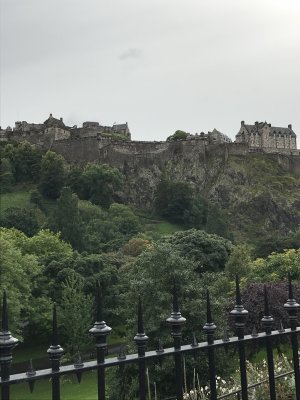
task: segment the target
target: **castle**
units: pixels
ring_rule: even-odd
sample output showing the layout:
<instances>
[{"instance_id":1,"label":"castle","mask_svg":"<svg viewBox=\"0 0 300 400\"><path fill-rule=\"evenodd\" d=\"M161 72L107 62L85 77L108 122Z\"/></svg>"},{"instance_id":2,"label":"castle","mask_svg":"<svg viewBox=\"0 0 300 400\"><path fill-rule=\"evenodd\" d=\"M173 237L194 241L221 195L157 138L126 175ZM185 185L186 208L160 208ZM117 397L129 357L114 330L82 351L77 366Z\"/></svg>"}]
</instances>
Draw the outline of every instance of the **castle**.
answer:
<instances>
[{"instance_id":1,"label":"castle","mask_svg":"<svg viewBox=\"0 0 300 400\"><path fill-rule=\"evenodd\" d=\"M287 156L295 156L299 158L300 150L297 150L296 135L289 124L287 128L275 127L265 122L256 122L252 125L245 124L242 120L240 129L234 142L226 135L215 129L208 133L190 134L183 140L169 141L132 141L130 131L127 123L110 126L104 126L96 122L84 122L81 127L74 126L70 127L65 125L62 118L58 119L51 115L41 124L27 123L26 121L16 122L14 128L0 129L0 141L27 141L46 150L50 149L64 156L68 161L82 163L100 161L122 168L131 163L137 163L139 159L143 159L146 163L153 162L163 163L171 159L176 154L181 154L185 158L192 154L202 157L206 154L239 154L258 153L279 154Z\"/></svg>"},{"instance_id":2,"label":"castle","mask_svg":"<svg viewBox=\"0 0 300 400\"><path fill-rule=\"evenodd\" d=\"M37 124L33 123L28 123L25 121L16 121L14 129L8 127L4 130L0 129L0 140L2 141L23 139L24 140L36 135L51 136L56 141L79 138L92 137L97 137L124 140L131 140L131 134L127 122L124 124L115 124L112 126L103 126L98 123L100 122L84 122L81 127L78 128L77 126L69 127L65 125L62 118L59 119L55 118L50 114L49 118L42 123Z\"/></svg>"}]
</instances>

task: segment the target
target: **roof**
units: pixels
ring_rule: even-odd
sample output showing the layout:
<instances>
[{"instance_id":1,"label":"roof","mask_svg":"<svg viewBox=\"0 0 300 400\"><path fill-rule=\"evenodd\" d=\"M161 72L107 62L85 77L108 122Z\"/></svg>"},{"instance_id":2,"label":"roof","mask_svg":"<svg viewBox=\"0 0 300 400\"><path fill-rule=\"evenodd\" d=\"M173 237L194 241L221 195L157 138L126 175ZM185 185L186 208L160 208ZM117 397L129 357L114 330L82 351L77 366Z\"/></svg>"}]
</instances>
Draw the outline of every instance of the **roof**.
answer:
<instances>
[{"instance_id":1,"label":"roof","mask_svg":"<svg viewBox=\"0 0 300 400\"><path fill-rule=\"evenodd\" d=\"M44 121L44 125L48 126L46 127L53 126L63 128L65 128L65 124L63 122L62 117L61 119L57 119L52 116L52 114L51 113L48 119Z\"/></svg>"},{"instance_id":2,"label":"roof","mask_svg":"<svg viewBox=\"0 0 300 400\"><path fill-rule=\"evenodd\" d=\"M243 125L249 133L254 133L261 134L261 131L266 125L270 127L270 133L273 134L285 134L290 135L296 137L296 135L294 131L289 127L274 127L266 122L260 122L258 123L253 125L245 124Z\"/></svg>"}]
</instances>

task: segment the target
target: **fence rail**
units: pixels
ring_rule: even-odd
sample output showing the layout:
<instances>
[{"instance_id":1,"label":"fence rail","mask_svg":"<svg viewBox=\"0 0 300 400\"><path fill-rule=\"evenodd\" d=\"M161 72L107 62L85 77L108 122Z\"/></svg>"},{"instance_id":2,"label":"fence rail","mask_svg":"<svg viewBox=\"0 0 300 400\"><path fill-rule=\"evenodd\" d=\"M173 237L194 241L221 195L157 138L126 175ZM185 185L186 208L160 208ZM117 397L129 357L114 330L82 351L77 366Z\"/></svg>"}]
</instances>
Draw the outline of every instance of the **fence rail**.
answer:
<instances>
[{"instance_id":1,"label":"fence rail","mask_svg":"<svg viewBox=\"0 0 300 400\"><path fill-rule=\"evenodd\" d=\"M262 321L264 332L256 333L249 335L244 334L246 320L248 313L242 304L238 277L236 280L236 305L230 313L234 320L236 336L222 339L215 340L214 336L216 328L212 318L209 292L207 292L207 321L202 329L207 337L207 341L198 343L194 335L191 345L182 345L182 328L186 321L179 310L176 284L174 285L173 296L173 310L170 316L166 321L171 328L174 346L164 349L160 346L157 350L145 352L148 338L144 331L141 298L138 302L138 332L134 338L137 348L137 353L127 355L122 350L117 358L105 358L107 347L107 337L112 330L103 319L102 300L100 284L97 288L97 320L94 325L89 331L94 337L96 342L96 360L83 363L80 358L72 365L60 366L60 360L64 352L58 341L56 307L53 308L52 343L47 351L51 364L51 368L35 371L31 365L28 372L10 375L10 369L12 361L12 351L18 345L18 340L12 336L8 328L7 305L6 294L3 295L2 320L2 328L0 332L1 400L10 400L10 387L14 384L28 382L31 391L33 391L35 382L44 378L51 378L52 384L52 400L60 400L60 379L62 375L76 374L79 382L83 373L89 371L97 371L98 400L105 400L106 396L105 385L105 372L107 368L129 364L138 364L139 400L147 400L146 366L153 362L158 361L166 357L174 357L174 372L176 385L175 390L177 400L183 400L183 356L200 352L206 353L208 358L209 374L210 400L224 399L236 394L236 398L248 400L248 390L266 381L248 385L245 350L247 344L263 342L266 348L268 372L269 396L270 400L276 400L276 390L275 379L288 375L293 373L295 381L295 399L300 400L300 381L298 343L298 335L300 331L297 321L297 313L300 307L294 298L290 274L288 280L288 301L283 305L288 314L290 328L286 329L272 330L274 320L270 314L266 286L264 294L264 314ZM233 346L238 348L240 379L241 384L239 389L227 395L218 396L217 392L216 377L215 352L218 348L226 348ZM293 370L285 374L275 376L273 353L274 338L286 337L290 338L293 357Z\"/></svg>"}]
</instances>

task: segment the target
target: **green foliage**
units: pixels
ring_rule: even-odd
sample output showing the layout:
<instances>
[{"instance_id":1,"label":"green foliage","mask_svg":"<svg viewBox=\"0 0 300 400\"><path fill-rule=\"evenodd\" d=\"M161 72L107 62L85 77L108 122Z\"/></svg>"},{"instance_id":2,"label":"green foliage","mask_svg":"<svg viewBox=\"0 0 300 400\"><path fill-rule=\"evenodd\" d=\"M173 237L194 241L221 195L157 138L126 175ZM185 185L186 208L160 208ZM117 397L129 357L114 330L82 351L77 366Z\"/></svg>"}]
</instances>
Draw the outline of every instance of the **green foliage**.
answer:
<instances>
[{"instance_id":1,"label":"green foliage","mask_svg":"<svg viewBox=\"0 0 300 400\"><path fill-rule=\"evenodd\" d=\"M158 214L172 222L179 223L184 223L186 218L186 212L192 208L193 200L193 194L191 186L189 184L182 182L174 182L163 180L158 184L155 196L155 209Z\"/></svg>"},{"instance_id":2,"label":"green foliage","mask_svg":"<svg viewBox=\"0 0 300 400\"><path fill-rule=\"evenodd\" d=\"M83 222L84 229L83 250L84 250L90 253L96 253L104 251L114 251L120 249L130 238L140 231L141 227L139 219L128 206L117 204L112 204L108 210L104 210L97 206L85 201L81 201L79 204L79 210L80 216Z\"/></svg>"},{"instance_id":3,"label":"green foliage","mask_svg":"<svg viewBox=\"0 0 300 400\"><path fill-rule=\"evenodd\" d=\"M41 163L41 167L39 183L39 190L43 195L43 196L55 199L59 197L61 190L64 185L65 180L65 176L64 159L59 155L53 152L49 151L43 156Z\"/></svg>"},{"instance_id":4,"label":"green foliage","mask_svg":"<svg viewBox=\"0 0 300 400\"><path fill-rule=\"evenodd\" d=\"M74 356L77 351L83 350L90 341L87 329L92 326L92 306L93 302L91 296L84 293L84 282L83 278L75 274L69 274L68 276L62 284L62 292L59 313L62 328L65 339L65 349L69 355Z\"/></svg>"},{"instance_id":5,"label":"green foliage","mask_svg":"<svg viewBox=\"0 0 300 400\"><path fill-rule=\"evenodd\" d=\"M185 140L189 134L187 132L180 130L176 130L175 133L167 138L167 141L172 141Z\"/></svg>"},{"instance_id":6,"label":"green foliage","mask_svg":"<svg viewBox=\"0 0 300 400\"><path fill-rule=\"evenodd\" d=\"M286 235L277 235L273 233L272 235L253 241L255 256L264 258L273 252L278 252L276 253L282 252L287 249L296 249L300 248L300 229L295 232L291 232Z\"/></svg>"},{"instance_id":7,"label":"green foliage","mask_svg":"<svg viewBox=\"0 0 300 400\"><path fill-rule=\"evenodd\" d=\"M252 263L251 268L249 272L249 280L254 280L262 282L271 281L276 281L285 280L289 272L294 280L300 280L300 249L289 249L282 253L273 253L265 259L258 258Z\"/></svg>"},{"instance_id":8,"label":"green foliage","mask_svg":"<svg viewBox=\"0 0 300 400\"><path fill-rule=\"evenodd\" d=\"M51 229L56 232L60 232L62 239L70 243L73 247L77 249L81 249L83 237L83 232L82 221L80 217L78 205L78 199L77 195L73 193L69 187L64 187L61 192L61 194L57 201L56 206L52 214L49 219L49 223L48 224Z\"/></svg>"},{"instance_id":9,"label":"green foliage","mask_svg":"<svg viewBox=\"0 0 300 400\"><path fill-rule=\"evenodd\" d=\"M233 247L231 253L227 262L225 266L225 271L229 276L232 280L237 274L239 277L243 277L249 273L250 267L252 260L252 250L248 245L244 244L240 244Z\"/></svg>"},{"instance_id":10,"label":"green foliage","mask_svg":"<svg viewBox=\"0 0 300 400\"><path fill-rule=\"evenodd\" d=\"M3 158L1 159L0 170L0 193L4 193L10 191L15 180L14 177L12 166L10 160L7 158Z\"/></svg>"},{"instance_id":11,"label":"green foliage","mask_svg":"<svg viewBox=\"0 0 300 400\"><path fill-rule=\"evenodd\" d=\"M109 208L113 201L113 197L116 191L122 187L123 177L119 171L115 168L109 166L105 164L90 164L92 163L86 165L80 177L80 184L77 192L80 198L85 200L89 200L93 203L100 206L105 209Z\"/></svg>"},{"instance_id":12,"label":"green foliage","mask_svg":"<svg viewBox=\"0 0 300 400\"><path fill-rule=\"evenodd\" d=\"M37 233L39 227L36 213L34 210L30 209L23 208L11 207L2 212L0 216L0 226L8 228L15 228L23 232L28 236L32 236Z\"/></svg>"},{"instance_id":13,"label":"green foliage","mask_svg":"<svg viewBox=\"0 0 300 400\"><path fill-rule=\"evenodd\" d=\"M204 273L200 276L196 271L197 267L192 258L184 257L171 243L158 243L147 246L133 264L125 265L120 271L120 280L123 285L122 292L122 317L127 319L128 333L128 339L133 337L136 332L137 320L137 301L140 295L142 300L145 332L149 337L149 347L157 348L158 340L162 340L164 347L173 346L173 340L170 334L170 327L166 325L166 320L170 315L172 308L172 296L173 286L175 280L179 298L179 305L181 313L187 319L183 331L183 341L189 344L191 340L191 332L195 332L198 341L205 340L202 332L202 328L206 320L206 292L208 287L211 292L213 315L214 321L219 328L218 335L224 330L226 323L223 317L224 308L227 304L227 294L230 287L228 280L223 273ZM164 391L170 389L173 377L171 370L165 362L162 369L150 368L150 374L160 387L164 383ZM202 376L206 374L207 366L203 359L196 364ZM131 371L124 371L123 376L123 381L130 381ZM134 380L129 386L134 387Z\"/></svg>"},{"instance_id":14,"label":"green foliage","mask_svg":"<svg viewBox=\"0 0 300 400\"><path fill-rule=\"evenodd\" d=\"M21 246L22 251L29 254L33 254L38 257L53 256L51 255L60 256L68 256L72 254L72 247L68 244L61 240L60 234L51 232L52 231L45 229L47 230L40 230L37 235L33 236L32 238L28 238Z\"/></svg>"},{"instance_id":15,"label":"green foliage","mask_svg":"<svg viewBox=\"0 0 300 400\"><path fill-rule=\"evenodd\" d=\"M42 156L42 151L38 149L33 145L26 141L25 141L15 145L8 144L4 147L3 152L4 157L9 159L11 163L14 174L15 180L18 182L31 181L36 182L39 176Z\"/></svg>"},{"instance_id":16,"label":"green foliage","mask_svg":"<svg viewBox=\"0 0 300 400\"><path fill-rule=\"evenodd\" d=\"M174 249L183 257L193 261L196 269L199 272L214 272L223 271L232 249L232 243L228 240L213 234L209 234L204 231L193 229L191 229L186 231L178 232L171 236L166 237L165 241L171 244Z\"/></svg>"},{"instance_id":17,"label":"green foliage","mask_svg":"<svg viewBox=\"0 0 300 400\"><path fill-rule=\"evenodd\" d=\"M4 212L7 208L13 207L24 208L29 208L30 206L30 192L27 190L22 189L17 191L15 187L14 189L15 191L10 192L12 193L6 193L0 194L0 213Z\"/></svg>"},{"instance_id":18,"label":"green foliage","mask_svg":"<svg viewBox=\"0 0 300 400\"><path fill-rule=\"evenodd\" d=\"M15 333L20 333L20 322L25 319L31 304L32 291L35 286L35 278L41 271L36 255L30 254L24 254L18 244L24 243L28 240L25 235L13 229L0 228L0 274L1 278L0 283L0 294L6 289L8 301L10 329Z\"/></svg>"}]
</instances>

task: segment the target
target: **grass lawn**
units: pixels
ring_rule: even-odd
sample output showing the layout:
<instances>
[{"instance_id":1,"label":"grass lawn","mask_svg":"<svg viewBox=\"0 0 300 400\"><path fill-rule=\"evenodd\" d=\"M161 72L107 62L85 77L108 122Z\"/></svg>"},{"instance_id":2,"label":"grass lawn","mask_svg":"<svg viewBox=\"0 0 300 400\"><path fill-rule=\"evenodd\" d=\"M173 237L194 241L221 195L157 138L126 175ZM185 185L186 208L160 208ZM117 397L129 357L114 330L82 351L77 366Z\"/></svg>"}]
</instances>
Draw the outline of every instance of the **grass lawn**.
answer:
<instances>
[{"instance_id":1,"label":"grass lawn","mask_svg":"<svg viewBox=\"0 0 300 400\"><path fill-rule=\"evenodd\" d=\"M28 208L31 206L30 201L30 192L27 188L27 190L23 189L18 191L6 193L0 195L0 213L8 208L13 207Z\"/></svg>"},{"instance_id":2,"label":"grass lawn","mask_svg":"<svg viewBox=\"0 0 300 400\"><path fill-rule=\"evenodd\" d=\"M155 224L152 224L146 228L149 230L157 232L160 234L164 235L171 234L175 233L175 232L184 230L183 226L176 224L164 221L159 221L159 222Z\"/></svg>"},{"instance_id":3,"label":"grass lawn","mask_svg":"<svg viewBox=\"0 0 300 400\"><path fill-rule=\"evenodd\" d=\"M78 384L76 376L70 375L63 377L63 382L61 385L61 396L62 400L97 400L97 379L96 372L92 371L93 372L87 372L82 375L82 379L80 384ZM14 400L51 400L51 380L42 380L35 383L33 394L30 392L28 384L20 384L12 385L11 390L11 398Z\"/></svg>"}]
</instances>

